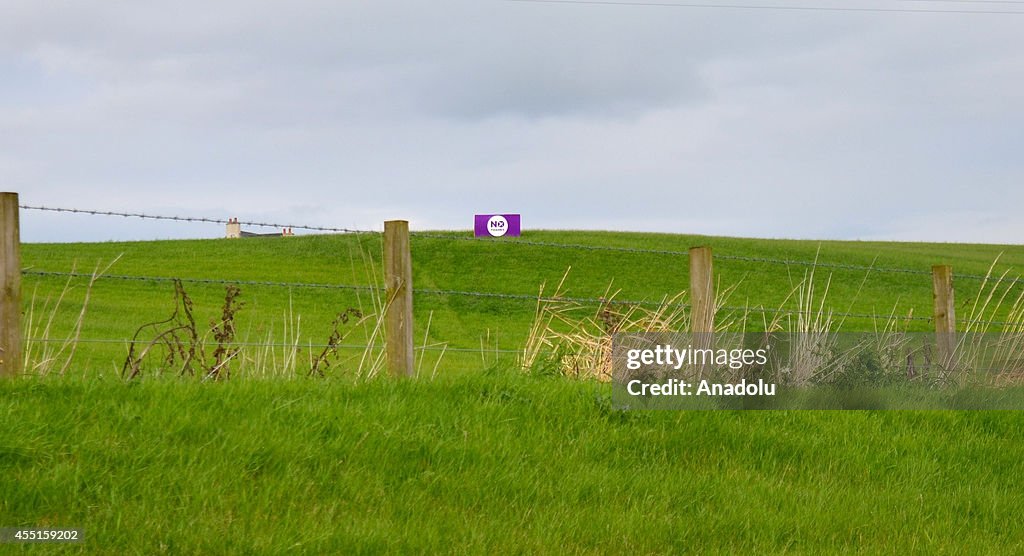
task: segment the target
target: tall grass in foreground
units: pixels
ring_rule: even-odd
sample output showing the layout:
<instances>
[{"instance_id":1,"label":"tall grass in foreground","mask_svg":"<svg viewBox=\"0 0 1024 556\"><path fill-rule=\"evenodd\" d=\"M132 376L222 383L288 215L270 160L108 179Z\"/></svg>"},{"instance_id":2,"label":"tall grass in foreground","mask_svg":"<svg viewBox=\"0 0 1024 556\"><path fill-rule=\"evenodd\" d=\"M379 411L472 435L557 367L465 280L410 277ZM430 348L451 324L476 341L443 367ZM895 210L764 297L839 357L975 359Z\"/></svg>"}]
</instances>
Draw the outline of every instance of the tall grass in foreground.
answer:
<instances>
[{"instance_id":1,"label":"tall grass in foreground","mask_svg":"<svg viewBox=\"0 0 1024 556\"><path fill-rule=\"evenodd\" d=\"M965 318L960 323L960 332L956 340L955 349L948 372L955 376L964 369L983 369L995 372L995 381L1000 384L1019 384L1024 381L1024 289L1019 278L1010 277L1009 270L995 274L998 257L986 272L981 286Z\"/></svg>"},{"instance_id":2,"label":"tall grass in foreground","mask_svg":"<svg viewBox=\"0 0 1024 556\"><path fill-rule=\"evenodd\" d=\"M733 382L756 375L794 386L861 383L877 385L908 381L934 385L953 384L1016 384L1024 380L1024 289L1005 272L995 277L991 268L960 326L955 353L949 365L939 360L934 336L907 333L913 312L902 317L897 303L886 316L873 320L874 333L843 333L844 313L834 310L828 298L833 276L818 277L814 265L798 281L780 308L768 310L746 308L741 312L725 312L716 321L716 347L728 350L753 347L784 346L772 356L769 376L760 369L747 368L736 372L718 371L719 377ZM606 381L612 378L612 336L618 333L659 332L687 332L690 326L683 291L651 307L617 304L610 286L599 309L591 311L565 295L568 271L550 296L541 285L534 321L518 364L525 369L544 369L571 377L586 377ZM714 302L719 313L733 288L727 288ZM752 323L762 332L750 332Z\"/></svg>"},{"instance_id":3,"label":"tall grass in foreground","mask_svg":"<svg viewBox=\"0 0 1024 556\"><path fill-rule=\"evenodd\" d=\"M220 319L211 319L207 327L198 326L194 305L180 281L175 281L175 307L170 318L141 326L131 343L122 373L123 378L132 379L145 373L198 376L204 380L225 379L231 376L253 378L325 377L329 373L359 380L371 379L382 371L385 359L383 317L390 302L381 294L383 279L374 261L360 246L361 265L352 260L353 273L361 266L365 273L363 280L371 286L364 291L356 290L356 304L338 311L328 330L303 335L302 316L294 311L290 291L288 306L282 315L279 327L273 322L257 325L254 332L252 322L241 339L236 338L235 316L244 309L244 296L237 286L227 285Z\"/></svg>"},{"instance_id":4,"label":"tall grass in foreground","mask_svg":"<svg viewBox=\"0 0 1024 556\"><path fill-rule=\"evenodd\" d=\"M120 254L107 265L98 262L85 285L83 298L71 331L63 338L57 338L54 323L68 295L73 289L73 279L70 275L55 299L48 296L38 305L38 289L34 289L24 321L23 372L28 375L46 376L55 373L63 375L70 369L80 342L82 327L85 320L95 283L121 258ZM69 274L75 274L74 266Z\"/></svg>"},{"instance_id":5,"label":"tall grass in foreground","mask_svg":"<svg viewBox=\"0 0 1024 556\"><path fill-rule=\"evenodd\" d=\"M202 381L236 378L273 379L333 375L363 381L379 376L385 368L385 343L383 316L390 305L383 293L383 275L375 259L360 244L349 251L353 282L367 284L368 288L355 290L355 303L338 309L335 318L326 329L309 330L301 314L294 310L290 290L287 305L279 320L250 321L244 328L237 325L238 315L246 312L246 294L238 285L225 285L222 304L213 317L214 307L194 301L181 280L173 280L173 302L166 306L165 316L133 325L135 333L125 341L122 364L114 369L126 380L148 376L195 377ZM99 265L82 286L70 275L59 294L41 297L34 291L25 316L24 368L27 375L38 376L67 373L72 367L79 344L84 341L81 336L94 285L120 257L104 267ZM418 353L417 375L436 376L447 349L447 343L430 339L431 313ZM72 291L81 306L68 332L67 313ZM74 291L84 287L84 295Z\"/></svg>"},{"instance_id":6,"label":"tall grass in foreground","mask_svg":"<svg viewBox=\"0 0 1024 556\"><path fill-rule=\"evenodd\" d=\"M42 383L0 380L0 414L8 416L0 430L0 523L10 527L84 527L85 543L58 547L9 547L11 553L128 554L360 554L372 553L561 554L785 554L1018 554L1024 551L1024 454L1018 414L1004 411L843 412L811 411L622 412L610 408L607 386L586 381L558 380L497 370L422 381L373 380L356 386L339 381L141 381L128 388L116 383L67 377Z\"/></svg>"},{"instance_id":7,"label":"tall grass in foreground","mask_svg":"<svg viewBox=\"0 0 1024 556\"><path fill-rule=\"evenodd\" d=\"M619 293L609 286L597 311L582 317L576 316L586 309L581 303L566 296L565 283L571 269L568 269L551 295L545 295L545 286L541 284L534 321L518 364L525 369L534 369L545 365L555 372L576 378L593 378L608 382L612 377L612 336L621 332L653 332L688 329L689 315L681 301L686 292L664 297L652 308L640 305L616 303L615 297Z\"/></svg>"}]
</instances>

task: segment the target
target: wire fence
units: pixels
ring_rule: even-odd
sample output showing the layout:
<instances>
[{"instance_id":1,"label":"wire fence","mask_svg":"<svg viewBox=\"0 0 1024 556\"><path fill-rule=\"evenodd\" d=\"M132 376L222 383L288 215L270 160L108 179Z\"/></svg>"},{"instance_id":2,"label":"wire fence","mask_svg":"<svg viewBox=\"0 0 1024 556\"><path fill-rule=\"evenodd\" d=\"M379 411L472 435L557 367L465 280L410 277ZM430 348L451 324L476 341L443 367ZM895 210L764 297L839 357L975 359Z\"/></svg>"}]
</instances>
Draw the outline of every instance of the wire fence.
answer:
<instances>
[{"instance_id":1,"label":"wire fence","mask_svg":"<svg viewBox=\"0 0 1024 556\"><path fill-rule=\"evenodd\" d=\"M430 296L451 296L524 302L532 304L545 303L572 303L584 306L634 306L663 307L673 309L690 309L692 305L683 303L669 303L664 300L636 299L621 299L609 297L546 296L535 294L436 289L416 288L416 294ZM117 280L158 283L171 283L178 280L184 283L215 285L246 285L270 287L358 291L372 291L379 294L385 292L381 286L320 283L260 281L200 278L180 278L157 276L98 275L97 280ZM835 318L856 319L887 322L891 320L903 322L933 322L932 317L856 312L828 311L827 315ZM808 315L814 311L807 309L803 310L781 307L721 305L716 310L733 313L755 313L797 315ZM23 275L45 277L90 279L94 276L90 273L45 271L23 269ZM1002 320L971 320L975 324L998 325L1013 324Z\"/></svg>"},{"instance_id":2,"label":"wire fence","mask_svg":"<svg viewBox=\"0 0 1024 556\"><path fill-rule=\"evenodd\" d=\"M95 275L85 272L45 270L30 267L22 269L22 275L47 278L115 280L148 283L170 283L177 281L193 284L246 286L384 293L383 286L367 284L349 284L239 279L216 277L182 277L112 274ZM604 297L546 296L541 293L530 293L418 288L414 290L417 296L474 298L514 303L567 303L587 307L641 306L692 310L692 305L651 299L621 299L614 296ZM477 238L472 236L426 232L412 232L409 237L416 240L470 242L483 246L501 248L532 248L555 249L584 253L600 252L669 257L690 257L688 251L577 243L561 243L518 238L514 239ZM144 213L19 205L24 210L192 223L235 224L259 227L286 228L337 234L368 234L381 235L380 231L295 223L279 223L203 217L148 214ZM817 258L810 260L723 254L715 254L715 260L767 265L915 276L932 276L931 270L823 261ZM886 322L934 322L932 317L845 311L825 311L828 316L841 319L855 319ZM360 344L267 342L230 342L232 347L263 347L364 350L373 346ZM716 307L716 311L735 314L810 315L817 311L783 307L743 306L726 305ZM425 345L415 349L421 352L479 353L523 353L513 349L450 347L443 345ZM959 279L1009 285L1024 282L1022 278L975 274L956 274ZM133 340L124 338L82 338L75 340L84 344L115 344L128 345ZM971 324L1001 326L1020 325L1013 322L973 319ZM41 343L58 343L65 340L29 336L26 341Z\"/></svg>"},{"instance_id":3,"label":"wire fence","mask_svg":"<svg viewBox=\"0 0 1024 556\"><path fill-rule=\"evenodd\" d=\"M312 342L261 342L233 341L222 344L227 348L250 347L261 347L307 349L319 349L332 348L346 350L364 350L381 346L376 346L368 344L332 344ZM507 354L522 353L523 349L502 349L489 347L477 348L465 348L431 345L415 346L416 351L435 352L476 353L503 353ZM127 346L134 342L142 344L148 343L148 340L134 340L130 338L79 338L73 342L85 344L111 344ZM25 341L38 343L57 344L68 343L68 339L41 337L28 337Z\"/></svg>"},{"instance_id":4,"label":"wire fence","mask_svg":"<svg viewBox=\"0 0 1024 556\"><path fill-rule=\"evenodd\" d=\"M112 216L153 220L173 221L193 223L236 224L252 226L285 229L283 228L335 233L370 234L380 234L380 231L310 225L287 223L276 223L253 221L241 221L237 220L203 217L156 215L142 213L110 211L25 205L19 205L19 209L37 211L63 213L80 214L96 216Z\"/></svg>"},{"instance_id":5,"label":"wire fence","mask_svg":"<svg viewBox=\"0 0 1024 556\"><path fill-rule=\"evenodd\" d=\"M549 242L515 239L480 238L464 235L447 235L424 232L412 232L411 237L429 239L474 242L484 245L505 246L524 246L541 247L579 251L599 251L632 254L643 254L688 257L689 251L635 248L628 247ZM714 260L743 262L785 266L792 266L838 270L873 272L885 274L898 274L922 276L932 276L932 270L856 264L827 262L819 260L807 260L716 254ZM1000 279L999 275L957 274L957 278L978 281L994 282ZM1013 284L1024 283L1024 278L1010 277L1000 280L1005 284Z\"/></svg>"},{"instance_id":6,"label":"wire fence","mask_svg":"<svg viewBox=\"0 0 1024 556\"><path fill-rule=\"evenodd\" d=\"M157 215L141 213L25 205L19 205L20 209L104 216L112 216L185 222L226 224L233 223L259 227L286 228L334 233L359 234L382 234L377 230L371 230L289 223L276 223L216 218L167 215ZM579 251L601 251L634 254L644 254L688 257L688 251L640 248L572 243L563 243L516 239L503 240L491 238L483 239L466 235L441 234L426 232L411 232L410 237L451 241L468 241L486 245L543 247ZM788 266L801 266L827 269L930 276L931 270L828 262L817 260L806 260L715 254L715 260L722 260ZM957 278L979 281L995 281L999 276L975 274L957 274ZM1014 277L1003 279L1003 283L1024 283L1024 278Z\"/></svg>"},{"instance_id":7,"label":"wire fence","mask_svg":"<svg viewBox=\"0 0 1024 556\"><path fill-rule=\"evenodd\" d=\"M184 283L218 285L242 285L272 287L291 288L328 289L347 290L374 291L382 290L378 286L317 283L265 281L205 278L183 278L160 276L140 276L109 274L97 274L95 278L99 280L112 280L159 283L171 283L176 280ZM95 276L90 273L47 271L30 269L22 269L22 274L30 276L91 279Z\"/></svg>"}]
</instances>

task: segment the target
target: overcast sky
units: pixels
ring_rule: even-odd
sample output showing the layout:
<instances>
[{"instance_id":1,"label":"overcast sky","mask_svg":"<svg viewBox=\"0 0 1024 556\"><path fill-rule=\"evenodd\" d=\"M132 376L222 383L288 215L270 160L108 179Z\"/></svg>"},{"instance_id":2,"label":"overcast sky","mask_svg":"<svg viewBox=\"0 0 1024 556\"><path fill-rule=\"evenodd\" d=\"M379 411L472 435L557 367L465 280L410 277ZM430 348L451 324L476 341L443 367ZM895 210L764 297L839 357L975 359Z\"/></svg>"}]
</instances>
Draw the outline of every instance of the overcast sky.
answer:
<instances>
[{"instance_id":1,"label":"overcast sky","mask_svg":"<svg viewBox=\"0 0 1024 556\"><path fill-rule=\"evenodd\" d=\"M504 0L152 2L3 0L0 11L0 190L18 191L23 204L290 222L381 230L383 219L408 219L414 229L469 229L474 213L521 212L524 228L605 229L768 237L1024 242L1024 14L853 12L509 2ZM222 236L224 227L22 212L23 241L60 241ZM749 5L1024 12L1024 4L891 0L830 2L744 0Z\"/></svg>"}]
</instances>

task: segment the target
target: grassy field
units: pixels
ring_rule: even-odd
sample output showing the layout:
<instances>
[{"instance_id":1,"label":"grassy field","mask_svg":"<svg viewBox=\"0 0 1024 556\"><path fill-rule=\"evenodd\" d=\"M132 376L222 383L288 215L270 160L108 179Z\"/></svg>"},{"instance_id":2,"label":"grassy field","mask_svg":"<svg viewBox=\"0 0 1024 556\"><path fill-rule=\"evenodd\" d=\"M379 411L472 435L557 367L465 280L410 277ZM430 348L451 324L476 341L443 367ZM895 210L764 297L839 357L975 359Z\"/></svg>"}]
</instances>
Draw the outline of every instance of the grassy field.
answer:
<instances>
[{"instance_id":1,"label":"grassy field","mask_svg":"<svg viewBox=\"0 0 1024 556\"><path fill-rule=\"evenodd\" d=\"M866 553L1016 553L1024 551L1019 511L1024 501L1024 455L1017 412L983 411L616 411L607 384L523 373L513 361L529 334L535 301L421 294L416 297L416 335L451 347L430 379L353 381L351 358L336 362L325 380L251 380L242 375L224 383L150 376L126 384L118 377L128 338L142 324L167 318L174 307L173 289L167 282L100 280L92 291L75 358L66 375L0 381L0 527L84 527L87 541L57 551L117 554L190 553ZM365 285L379 280L379 238L313 236L274 240L220 240L23 246L24 266L40 271L88 271L121 255L110 273L121 275ZM687 288L686 257L413 238L416 288L534 294L543 282L551 289L571 265L567 295L596 298L613 286L620 298L657 300ZM928 270L933 263L949 263L960 273L984 274L999 254L1001 270L1024 266L1024 247L1012 246L786 241L617 233L532 232L526 240L680 251L706 243L719 255L775 258ZM368 291L243 285L244 306L237 318L240 340L325 342L333 315L349 307L373 308ZM928 275L835 269L825 304L838 311L929 315L932 287ZM721 258L715 265L722 287L735 286L728 305L793 306L786 298L808 268ZM25 275L25 309L39 324L55 317L48 336L56 341L70 334L87 289L79 278L54 312L63 279ZM200 323L219 317L224 285L186 284ZM957 280L958 310L969 313L980 283ZM848 319L845 330L872 330L872 320ZM33 553L44 547L3 545L0 552ZM355 329L344 341L359 344L365 331ZM831 272L818 268L820 290ZM430 352L424 368L432 369L438 352ZM930 323L912 321L911 329L927 330Z\"/></svg>"},{"instance_id":2,"label":"grassy field","mask_svg":"<svg viewBox=\"0 0 1024 556\"><path fill-rule=\"evenodd\" d=\"M282 239L219 240L25 245L23 266L42 271L90 271L121 256L109 272L121 275L360 285L380 283L380 240L378 236L311 236ZM570 266L565 295L595 298L618 290L617 299L658 301L688 288L688 261L682 256L514 245L510 241L455 241L427 238L413 238L414 285L421 290L448 290L536 295L542 283L550 294ZM605 232L528 232L523 240L661 250L682 251L693 245L711 245L718 256L771 258L928 271L933 264L952 264L959 274L984 274L1000 255L999 270L1024 268L1024 246L766 240ZM529 299L501 299L424 293L415 296L416 343L447 345L442 368L452 371L473 369L513 355L501 352L523 348L537 304ZM238 341L319 344L327 341L335 314L352 306L372 313L370 293L344 290L243 285L241 298L246 304L237 317ZM111 343L82 343L76 356L76 373L117 374L126 355L125 341L140 325L166 319L174 309L173 289L170 283L100 280L92 292L81 338ZM814 279L820 295L830 281L825 306L837 312L931 316L931 279L928 275L819 268ZM714 263L720 291L733 288L726 305L794 309L797 303L790 294L809 268L720 258ZM40 325L66 282L60 277L26 275L24 282L26 312L33 309ZM219 318L225 286L209 284L185 284L201 323ZM74 288L65 298L49 334L50 340L68 337L82 306L85 279L76 279ZM956 281L960 317L969 313L981 284L975 280ZM881 323L851 317L841 324L845 330L871 330ZM366 344L366 329L353 331L343 343ZM432 370L439 352L427 352L423 368ZM911 330L929 330L929 322L910 321ZM309 348L298 355L308 366ZM583 315L597 312L595 306L583 309Z\"/></svg>"},{"instance_id":3,"label":"grassy field","mask_svg":"<svg viewBox=\"0 0 1024 556\"><path fill-rule=\"evenodd\" d=\"M85 544L64 546L67 552L98 554L223 553L712 553L1009 554L1024 551L1020 509L1024 501L1024 447L1019 441L1020 418L1015 412L617 412L608 405L606 386L495 370L429 381L373 381L356 386L339 381L234 381L205 385L190 381L145 381L128 386L107 379L0 382L0 524L7 526L72 526L85 528ZM39 553L40 546L24 546L23 553Z\"/></svg>"}]
</instances>

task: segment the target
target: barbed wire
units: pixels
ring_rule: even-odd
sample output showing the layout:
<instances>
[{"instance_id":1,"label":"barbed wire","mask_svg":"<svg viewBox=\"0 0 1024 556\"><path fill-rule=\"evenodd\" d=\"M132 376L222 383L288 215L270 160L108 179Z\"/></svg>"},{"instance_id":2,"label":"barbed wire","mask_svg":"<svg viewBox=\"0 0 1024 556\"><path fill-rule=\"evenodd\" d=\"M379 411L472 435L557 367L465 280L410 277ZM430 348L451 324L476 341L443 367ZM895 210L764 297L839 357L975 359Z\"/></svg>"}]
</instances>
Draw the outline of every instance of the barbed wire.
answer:
<instances>
[{"instance_id":1,"label":"barbed wire","mask_svg":"<svg viewBox=\"0 0 1024 556\"><path fill-rule=\"evenodd\" d=\"M378 231L308 225L251 221L228 220L215 218L201 217L172 216L125 212L65 208L24 205L19 205L19 209L64 213L69 213L104 216L114 216L158 220L162 220L197 223L204 223L225 224L236 223L242 225L273 228L284 228L337 233L366 234L382 234Z\"/></svg>"},{"instance_id":2,"label":"barbed wire","mask_svg":"<svg viewBox=\"0 0 1024 556\"><path fill-rule=\"evenodd\" d=\"M661 301L573 297L543 297L535 295L461 291L455 290L416 290L416 294L460 296L528 301L533 302L566 302L583 304L648 306L689 309L691 304L668 303ZM892 314L883 314L848 312L834 312L826 311L822 314L829 316L870 320L932 322L933 317L911 316L900 316ZM796 309L735 306L720 306L717 311L767 313L792 315L805 314L817 314L816 310L807 310L803 311ZM1006 325L1016 324L1012 322L988 320L973 320L973 324Z\"/></svg>"},{"instance_id":3,"label":"barbed wire","mask_svg":"<svg viewBox=\"0 0 1024 556\"><path fill-rule=\"evenodd\" d=\"M633 305L661 306L662 302L643 300L622 300L618 299L556 296L542 296L535 294L521 294L490 292L430 289L416 289L414 293L437 296L458 296L528 301L533 302L574 302L584 304Z\"/></svg>"},{"instance_id":4,"label":"barbed wire","mask_svg":"<svg viewBox=\"0 0 1024 556\"><path fill-rule=\"evenodd\" d=\"M993 285L998 284L1008 284L1008 285L1024 283L1024 279L1020 278L1004 278L1000 279L999 276L972 274L955 274L954 272L953 279L965 279L974 281L991 282Z\"/></svg>"},{"instance_id":5,"label":"barbed wire","mask_svg":"<svg viewBox=\"0 0 1024 556\"><path fill-rule=\"evenodd\" d=\"M503 240L490 238L481 239L470 236L461 236L443 235L420 232L413 232L411 236L424 238L487 243L495 245L523 245L578 250L622 252L636 254L651 254L675 256L689 256L689 251L683 251L603 246L580 244L569 244L528 240L510 239ZM800 260L716 254L714 259L791 266L804 266L842 270L875 271L885 273L896 273L931 276L930 270L875 266Z\"/></svg>"},{"instance_id":6,"label":"barbed wire","mask_svg":"<svg viewBox=\"0 0 1024 556\"><path fill-rule=\"evenodd\" d=\"M375 286L314 283L241 280L196 278L183 278L148 276L141 276L106 274L96 275L97 279L105 279L147 282L172 282L177 279L184 283L224 285L245 285L275 287L353 290L378 291L382 289ZM22 269L22 275L28 275L54 277L89 278L93 277L92 273L43 271L30 269Z\"/></svg>"},{"instance_id":7,"label":"barbed wire","mask_svg":"<svg viewBox=\"0 0 1024 556\"><path fill-rule=\"evenodd\" d=\"M633 306L662 307L684 309L692 308L690 304L670 303L666 301L622 299L598 297L554 296L543 296L536 294L527 294L436 289L415 289L416 295L443 296L455 296L540 303L564 302L585 305ZM224 285L245 285L275 287L369 291L383 292L383 288L377 286L315 283L240 280L192 278L181 278L182 283L190 283ZM868 313L844 312L832 312L830 316L861 319L932 322L932 317L905 317ZM795 314L808 313L805 311L782 308L723 306L718 311ZM106 279L149 282L173 282L175 278L169 277L118 275L100 275L98 279ZM92 278L93 274L76 272L59 272L24 269L21 274L38 276ZM974 321L979 324L1002 325L1013 324L1006 321Z\"/></svg>"},{"instance_id":8,"label":"barbed wire","mask_svg":"<svg viewBox=\"0 0 1024 556\"><path fill-rule=\"evenodd\" d=\"M504 245L514 245L535 246L575 250L620 252L638 254L653 254L675 256L689 256L689 252L683 251L663 250L579 244L570 244L514 239L480 239L470 236L456 236L435 234L424 232L412 232L409 236L422 238L477 242L481 244Z\"/></svg>"},{"instance_id":9,"label":"barbed wire","mask_svg":"<svg viewBox=\"0 0 1024 556\"><path fill-rule=\"evenodd\" d=\"M301 349L305 348L312 349L335 348L341 349L364 350L372 348L384 348L381 345L308 343L265 342L225 342L225 347L272 347ZM415 346L414 351L469 353L523 353L524 349L474 348L461 348L433 344L425 346ZM126 338L117 339L103 338L80 338L72 341L72 343L94 344L111 344L127 345L131 344L133 340ZM25 338L25 342L46 343L66 343L70 340L55 338L31 338ZM143 340L135 340L136 344L145 344L150 342Z\"/></svg>"},{"instance_id":10,"label":"barbed wire","mask_svg":"<svg viewBox=\"0 0 1024 556\"><path fill-rule=\"evenodd\" d=\"M821 311L822 317L837 317L893 321L911 321L930 322L934 319L930 317L923 317L887 315L868 313L839 312ZM803 311L795 309L755 307L725 306L718 308L718 311L747 312L795 315L803 314L810 315L817 315L819 310L807 310Z\"/></svg>"},{"instance_id":11,"label":"barbed wire","mask_svg":"<svg viewBox=\"0 0 1024 556\"><path fill-rule=\"evenodd\" d=\"M235 223L242 225L271 228L287 228L323 232L380 235L380 231L286 223L278 223L202 217L173 216L126 212L27 205L19 205L20 209L64 213L127 217L145 219L200 223L230 224ZM469 241L499 245L519 245L587 251L598 251L675 256L690 256L688 251L637 248L579 244L570 244L519 239L513 240L480 239L472 236L460 236L437 234L426 232L411 232L412 237L458 241ZM927 276L932 272L928 270L803 260L717 254L715 260L737 261L788 266L801 266L833 269ZM979 281L993 281L998 279L991 276L975 274L955 274L957 278ZM1024 283L1024 278L1006 278L1001 283L1015 284Z\"/></svg>"},{"instance_id":12,"label":"barbed wire","mask_svg":"<svg viewBox=\"0 0 1024 556\"><path fill-rule=\"evenodd\" d=\"M757 257L729 255L714 255L715 260L727 260L791 266L801 266L841 270L872 271L884 273L905 274L931 276L932 272L928 270L887 267L880 267L868 265L862 265L839 263L832 263L817 261L811 261Z\"/></svg>"}]
</instances>

